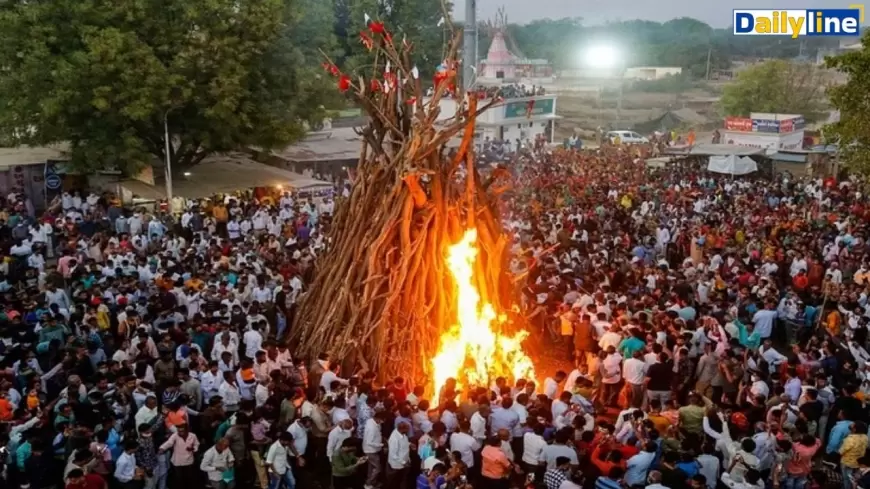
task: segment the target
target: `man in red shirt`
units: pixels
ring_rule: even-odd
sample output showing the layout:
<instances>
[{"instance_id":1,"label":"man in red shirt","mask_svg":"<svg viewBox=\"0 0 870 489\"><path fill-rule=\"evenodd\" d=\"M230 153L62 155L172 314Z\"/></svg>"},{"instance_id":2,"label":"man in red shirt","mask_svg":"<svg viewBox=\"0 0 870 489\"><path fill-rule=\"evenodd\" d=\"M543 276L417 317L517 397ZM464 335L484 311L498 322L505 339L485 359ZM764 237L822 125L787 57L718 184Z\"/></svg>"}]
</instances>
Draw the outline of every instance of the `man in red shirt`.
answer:
<instances>
[{"instance_id":1,"label":"man in red shirt","mask_svg":"<svg viewBox=\"0 0 870 489\"><path fill-rule=\"evenodd\" d=\"M405 386L405 380L401 377L396 377L393 382L393 386L389 387L389 391L399 406L405 403L407 398L408 392Z\"/></svg>"},{"instance_id":2,"label":"man in red shirt","mask_svg":"<svg viewBox=\"0 0 870 489\"><path fill-rule=\"evenodd\" d=\"M67 483L64 489L107 489L107 485L104 479L99 475L90 473L86 474L80 469L75 469L70 471L67 477Z\"/></svg>"}]
</instances>

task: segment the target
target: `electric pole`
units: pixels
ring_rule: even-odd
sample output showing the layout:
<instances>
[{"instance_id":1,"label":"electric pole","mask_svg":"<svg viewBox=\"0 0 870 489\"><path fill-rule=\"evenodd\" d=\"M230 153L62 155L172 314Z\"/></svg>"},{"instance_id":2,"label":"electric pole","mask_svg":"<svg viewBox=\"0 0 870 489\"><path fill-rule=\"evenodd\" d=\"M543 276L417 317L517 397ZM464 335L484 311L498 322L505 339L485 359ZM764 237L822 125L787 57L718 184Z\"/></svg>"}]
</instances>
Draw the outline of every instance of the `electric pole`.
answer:
<instances>
[{"instance_id":1,"label":"electric pole","mask_svg":"<svg viewBox=\"0 0 870 489\"><path fill-rule=\"evenodd\" d=\"M711 65L711 61L712 47L709 47L708 50L706 64L706 70L705 81L709 81L710 77Z\"/></svg>"}]
</instances>

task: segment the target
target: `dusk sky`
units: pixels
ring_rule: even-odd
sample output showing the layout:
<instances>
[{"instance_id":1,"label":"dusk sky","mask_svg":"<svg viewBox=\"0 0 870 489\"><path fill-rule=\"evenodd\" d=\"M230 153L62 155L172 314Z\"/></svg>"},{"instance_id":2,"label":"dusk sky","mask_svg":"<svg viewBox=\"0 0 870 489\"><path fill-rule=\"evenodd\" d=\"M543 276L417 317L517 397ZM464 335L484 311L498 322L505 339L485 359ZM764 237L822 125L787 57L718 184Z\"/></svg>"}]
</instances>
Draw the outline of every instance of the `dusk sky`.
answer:
<instances>
[{"instance_id":1,"label":"dusk sky","mask_svg":"<svg viewBox=\"0 0 870 489\"><path fill-rule=\"evenodd\" d=\"M739 0L702 1L694 0L624 0L615 2L611 0L477 0L479 21L492 18L499 7L504 6L510 23L525 23L532 20L546 18L582 17L585 24L599 24L610 21L640 19L659 21L665 21L680 17L694 17L720 29L731 25L732 9L764 9L787 8L796 9L819 8L846 8L852 3L848 0L753 0ZM458 20L464 18L464 0L454 0L454 9Z\"/></svg>"}]
</instances>

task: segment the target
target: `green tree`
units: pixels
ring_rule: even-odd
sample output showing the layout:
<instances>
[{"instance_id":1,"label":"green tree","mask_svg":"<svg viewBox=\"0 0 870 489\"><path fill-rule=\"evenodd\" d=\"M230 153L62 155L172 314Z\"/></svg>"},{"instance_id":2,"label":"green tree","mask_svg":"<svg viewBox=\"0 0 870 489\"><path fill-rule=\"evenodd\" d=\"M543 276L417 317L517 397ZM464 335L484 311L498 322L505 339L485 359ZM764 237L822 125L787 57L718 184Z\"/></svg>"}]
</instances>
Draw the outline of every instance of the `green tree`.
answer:
<instances>
[{"instance_id":1,"label":"green tree","mask_svg":"<svg viewBox=\"0 0 870 489\"><path fill-rule=\"evenodd\" d=\"M416 64L423 78L430 78L443 58L446 42L453 38L446 23L439 25L444 13L440 0L335 0L335 31L344 53L336 62L347 71L360 71L368 75L365 69L370 68L372 58L360 41L360 32L368 29L365 23L365 16L383 22L396 43L406 39L414 44L413 56L412 62ZM447 13L451 11L453 5L447 2Z\"/></svg>"},{"instance_id":2,"label":"green tree","mask_svg":"<svg viewBox=\"0 0 870 489\"><path fill-rule=\"evenodd\" d=\"M752 112L800 114L810 121L819 120L824 109L824 81L821 71L811 64L790 62L785 60L773 60L753 66L738 74L737 80L725 87L720 102L720 108L723 115L730 116L747 116Z\"/></svg>"},{"instance_id":3,"label":"green tree","mask_svg":"<svg viewBox=\"0 0 870 489\"><path fill-rule=\"evenodd\" d=\"M840 142L841 158L850 169L866 174L870 174L870 38L864 36L862 40L862 49L827 58L826 62L828 67L838 70L848 76L846 83L829 87L827 94L831 104L840 111L840 118L838 122L825 126L824 131L825 140Z\"/></svg>"},{"instance_id":4,"label":"green tree","mask_svg":"<svg viewBox=\"0 0 870 489\"><path fill-rule=\"evenodd\" d=\"M164 118L168 121L173 169L181 172L210 154L250 145L273 147L283 145L304 133L304 120L318 120L322 111L318 83L303 66L306 59L300 43L289 34L288 27L307 25L292 0L265 0L241 3L235 0L187 0L183 2L164 2L149 0L56 0L51 2L14 0L5 3L0 15L0 131L15 135L16 142L40 145L64 141L70 143L72 162L83 171L113 166L128 172L164 156Z\"/></svg>"}]
</instances>

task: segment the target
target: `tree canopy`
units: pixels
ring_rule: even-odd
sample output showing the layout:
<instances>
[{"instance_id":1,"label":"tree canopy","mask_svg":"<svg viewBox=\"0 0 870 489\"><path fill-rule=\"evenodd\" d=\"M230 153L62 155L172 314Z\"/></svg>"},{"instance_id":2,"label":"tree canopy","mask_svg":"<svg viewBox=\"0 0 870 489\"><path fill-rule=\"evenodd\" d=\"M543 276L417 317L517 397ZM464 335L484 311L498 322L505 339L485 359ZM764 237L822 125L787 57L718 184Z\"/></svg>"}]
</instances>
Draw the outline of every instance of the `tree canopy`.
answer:
<instances>
[{"instance_id":1,"label":"tree canopy","mask_svg":"<svg viewBox=\"0 0 870 489\"><path fill-rule=\"evenodd\" d=\"M749 68L739 73L736 81L725 86L720 102L720 108L723 115L748 117L751 112L761 112L795 114L800 114L810 121L818 120L823 111L824 86L821 71L814 66L806 63L797 63L784 60L772 60Z\"/></svg>"},{"instance_id":2,"label":"tree canopy","mask_svg":"<svg viewBox=\"0 0 870 489\"><path fill-rule=\"evenodd\" d=\"M233 0L188 0L179 3L150 0L56 0L51 2L6 1L0 12L0 113L0 130L19 144L70 143L72 162L82 170L112 167L130 171L164 156L164 117L169 122L171 162L178 171L201 161L209 153L236 149L242 145L279 146L304 133L303 121L319 119L322 85L308 66L316 66L317 61L307 59L310 38L327 49L331 40L331 10L305 16L300 7L316 8L323 4L314 0L265 0L244 3Z\"/></svg>"},{"instance_id":3,"label":"tree canopy","mask_svg":"<svg viewBox=\"0 0 870 489\"><path fill-rule=\"evenodd\" d=\"M446 24L440 22L445 13L440 0L334 0L335 30L340 43L339 55L333 60L347 71L367 68L371 61L370 55L360 41L360 32L366 30L365 19L367 15L386 24L397 42L404 40L413 43L412 64L416 64L423 77L428 78L432 75L444 56L444 50L447 42L452 36ZM452 7L448 1L446 7L448 14Z\"/></svg>"},{"instance_id":4,"label":"tree canopy","mask_svg":"<svg viewBox=\"0 0 870 489\"><path fill-rule=\"evenodd\" d=\"M734 58L795 58L801 56L815 56L817 51L837 47L837 38L819 37L794 40L777 37L757 37L733 36L731 29L715 29L707 24L693 18L679 18L663 23L640 20L617 22L594 26L584 25L581 18L535 20L526 24L510 24L507 30L525 56L548 59L558 68L579 68L582 63L582 52L585 46L595 43L608 42L620 47L627 65L668 66L681 66L694 77L702 77L706 74L707 58L709 52L711 69L729 69ZM480 49L483 57L491 40L491 33L482 23Z\"/></svg>"},{"instance_id":5,"label":"tree canopy","mask_svg":"<svg viewBox=\"0 0 870 489\"><path fill-rule=\"evenodd\" d=\"M870 175L870 38L864 36L862 40L862 49L848 52L827 59L827 67L839 70L848 76L847 83L830 87L827 94L831 104L840 111L840 121L827 125L824 129L825 140L839 142L842 159L851 170Z\"/></svg>"}]
</instances>

